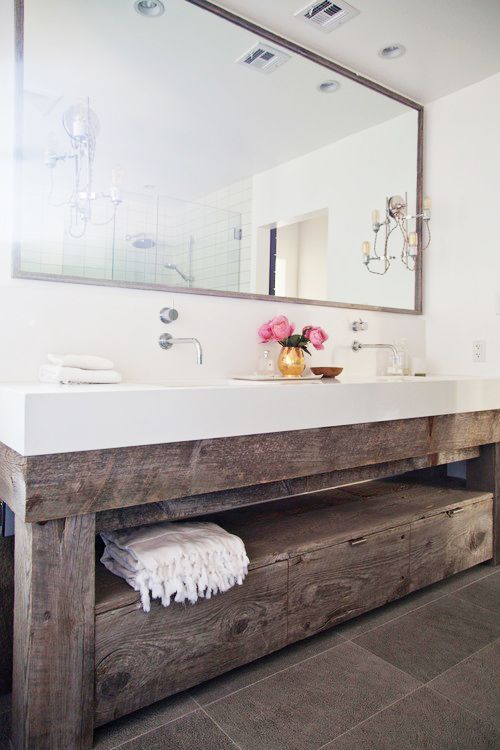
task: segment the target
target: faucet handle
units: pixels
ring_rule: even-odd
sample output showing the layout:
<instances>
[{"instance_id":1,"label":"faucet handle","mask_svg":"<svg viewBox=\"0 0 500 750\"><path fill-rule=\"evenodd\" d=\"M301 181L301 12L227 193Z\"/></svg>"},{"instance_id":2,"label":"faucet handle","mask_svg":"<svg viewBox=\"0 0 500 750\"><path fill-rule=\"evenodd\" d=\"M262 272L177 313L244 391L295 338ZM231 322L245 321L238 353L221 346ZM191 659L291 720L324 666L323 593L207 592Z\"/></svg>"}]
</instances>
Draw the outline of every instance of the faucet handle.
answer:
<instances>
[{"instance_id":1,"label":"faucet handle","mask_svg":"<svg viewBox=\"0 0 500 750\"><path fill-rule=\"evenodd\" d=\"M356 332L369 330L368 329L368 323L360 318L359 319L353 322L351 328L352 326L352 330Z\"/></svg>"},{"instance_id":2,"label":"faucet handle","mask_svg":"<svg viewBox=\"0 0 500 750\"><path fill-rule=\"evenodd\" d=\"M161 309L159 316L162 323L169 324L178 319L178 311L174 308L165 307Z\"/></svg>"},{"instance_id":3,"label":"faucet handle","mask_svg":"<svg viewBox=\"0 0 500 750\"><path fill-rule=\"evenodd\" d=\"M158 342L159 346L163 349L166 350L170 349L173 345L174 344L174 340L171 334L167 333L164 333L160 335Z\"/></svg>"}]
</instances>

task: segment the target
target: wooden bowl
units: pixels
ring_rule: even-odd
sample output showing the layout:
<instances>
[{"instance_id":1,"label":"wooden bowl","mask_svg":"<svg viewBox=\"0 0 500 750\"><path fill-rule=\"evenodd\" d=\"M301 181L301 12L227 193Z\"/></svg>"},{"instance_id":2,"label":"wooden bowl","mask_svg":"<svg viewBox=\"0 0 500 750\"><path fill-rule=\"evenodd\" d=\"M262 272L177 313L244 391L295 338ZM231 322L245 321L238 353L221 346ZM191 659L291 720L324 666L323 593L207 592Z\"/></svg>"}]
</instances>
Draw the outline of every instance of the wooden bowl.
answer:
<instances>
[{"instance_id":1,"label":"wooden bowl","mask_svg":"<svg viewBox=\"0 0 500 750\"><path fill-rule=\"evenodd\" d=\"M310 367L311 371L316 375L321 375L325 378L334 378L338 376L342 373L343 369L342 367Z\"/></svg>"}]
</instances>

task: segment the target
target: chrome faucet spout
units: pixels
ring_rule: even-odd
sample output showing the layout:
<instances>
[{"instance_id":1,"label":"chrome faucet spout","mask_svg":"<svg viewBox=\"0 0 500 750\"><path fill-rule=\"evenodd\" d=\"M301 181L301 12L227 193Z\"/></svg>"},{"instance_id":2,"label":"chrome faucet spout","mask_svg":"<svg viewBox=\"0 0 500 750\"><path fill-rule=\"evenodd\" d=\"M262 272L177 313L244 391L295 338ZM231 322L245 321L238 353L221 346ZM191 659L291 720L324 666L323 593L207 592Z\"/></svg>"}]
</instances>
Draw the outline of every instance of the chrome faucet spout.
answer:
<instances>
[{"instance_id":1,"label":"chrome faucet spout","mask_svg":"<svg viewBox=\"0 0 500 750\"><path fill-rule=\"evenodd\" d=\"M185 338L174 338L171 334L163 333L159 338L159 345L162 349L169 350L176 343L190 343L195 346L197 355L197 365L203 365L203 353L201 344L198 339L193 337Z\"/></svg>"},{"instance_id":2,"label":"chrome faucet spout","mask_svg":"<svg viewBox=\"0 0 500 750\"><path fill-rule=\"evenodd\" d=\"M393 365L393 370L401 370L401 365L399 359L399 353L397 348L395 345L382 343L370 344L363 343L359 341L354 341L352 345L352 350L356 352L362 349L390 349L392 353Z\"/></svg>"}]
</instances>

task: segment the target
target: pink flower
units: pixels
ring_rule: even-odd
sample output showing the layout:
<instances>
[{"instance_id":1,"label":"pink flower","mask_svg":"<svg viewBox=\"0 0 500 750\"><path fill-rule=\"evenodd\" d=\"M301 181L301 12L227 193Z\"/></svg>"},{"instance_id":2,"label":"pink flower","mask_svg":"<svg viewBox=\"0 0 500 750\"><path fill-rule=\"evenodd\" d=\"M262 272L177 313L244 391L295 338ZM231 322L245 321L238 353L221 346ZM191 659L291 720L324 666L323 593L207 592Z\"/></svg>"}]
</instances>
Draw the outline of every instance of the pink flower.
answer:
<instances>
[{"instance_id":1,"label":"pink flower","mask_svg":"<svg viewBox=\"0 0 500 750\"><path fill-rule=\"evenodd\" d=\"M329 338L325 331L320 327L312 327L308 326L303 330L303 334L311 343L315 349L320 350L324 350L324 342Z\"/></svg>"},{"instance_id":2,"label":"pink flower","mask_svg":"<svg viewBox=\"0 0 500 750\"><path fill-rule=\"evenodd\" d=\"M273 332L270 325L271 321L262 324L258 330L258 335L260 339L261 343L266 343L273 340Z\"/></svg>"},{"instance_id":3,"label":"pink flower","mask_svg":"<svg viewBox=\"0 0 500 750\"><path fill-rule=\"evenodd\" d=\"M283 315L274 317L270 322L269 320L269 325L272 331L273 339L277 341L283 340L292 335L295 327L293 323L290 323L287 317Z\"/></svg>"}]
</instances>

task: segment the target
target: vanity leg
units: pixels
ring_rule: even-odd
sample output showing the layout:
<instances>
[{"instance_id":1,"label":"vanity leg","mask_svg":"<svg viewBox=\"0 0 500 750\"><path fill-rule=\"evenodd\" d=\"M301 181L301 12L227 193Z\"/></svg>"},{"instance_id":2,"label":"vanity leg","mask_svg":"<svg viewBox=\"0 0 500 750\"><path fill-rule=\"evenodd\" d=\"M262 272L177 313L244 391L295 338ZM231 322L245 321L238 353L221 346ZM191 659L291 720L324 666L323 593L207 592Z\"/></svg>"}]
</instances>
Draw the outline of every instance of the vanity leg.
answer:
<instances>
[{"instance_id":1,"label":"vanity leg","mask_svg":"<svg viewBox=\"0 0 500 750\"><path fill-rule=\"evenodd\" d=\"M467 488L488 491L493 493L493 553L492 564L496 566L500 564L500 443L495 443L481 447L481 454L478 458L467 461Z\"/></svg>"},{"instance_id":2,"label":"vanity leg","mask_svg":"<svg viewBox=\"0 0 500 750\"><path fill-rule=\"evenodd\" d=\"M89 750L93 743L94 627L95 531L95 514L90 514L41 523L29 524L16 517L15 558L14 650L12 707L12 741L14 750Z\"/></svg>"}]
</instances>

